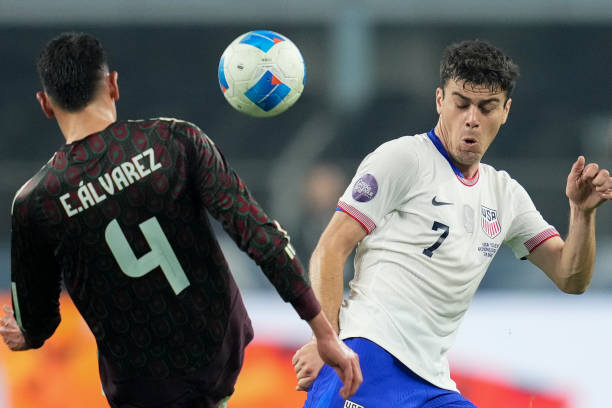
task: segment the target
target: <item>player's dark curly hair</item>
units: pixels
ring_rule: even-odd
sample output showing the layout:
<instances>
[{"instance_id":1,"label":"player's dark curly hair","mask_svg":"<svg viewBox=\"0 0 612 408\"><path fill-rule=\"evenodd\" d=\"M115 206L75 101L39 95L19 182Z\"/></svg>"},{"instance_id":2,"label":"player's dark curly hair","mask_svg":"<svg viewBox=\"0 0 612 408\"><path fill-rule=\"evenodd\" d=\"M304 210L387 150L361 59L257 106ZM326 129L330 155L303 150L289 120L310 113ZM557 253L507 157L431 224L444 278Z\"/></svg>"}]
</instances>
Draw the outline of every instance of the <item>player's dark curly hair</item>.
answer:
<instances>
[{"instance_id":1,"label":"player's dark curly hair","mask_svg":"<svg viewBox=\"0 0 612 408\"><path fill-rule=\"evenodd\" d=\"M519 76L519 67L512 59L499 49L487 42L476 39L449 45L445 50L440 65L440 85L443 90L449 80L465 81L464 85L477 85L484 86L493 91L503 91L506 95L506 99L510 97Z\"/></svg>"},{"instance_id":2,"label":"player's dark curly hair","mask_svg":"<svg viewBox=\"0 0 612 408\"><path fill-rule=\"evenodd\" d=\"M38 73L44 90L60 107L70 112L75 112L81 110L91 102L95 95L100 79L108 69L106 56L101 44L96 38L88 34L71 32L61 34L48 42L38 58L37 65Z\"/></svg>"}]
</instances>

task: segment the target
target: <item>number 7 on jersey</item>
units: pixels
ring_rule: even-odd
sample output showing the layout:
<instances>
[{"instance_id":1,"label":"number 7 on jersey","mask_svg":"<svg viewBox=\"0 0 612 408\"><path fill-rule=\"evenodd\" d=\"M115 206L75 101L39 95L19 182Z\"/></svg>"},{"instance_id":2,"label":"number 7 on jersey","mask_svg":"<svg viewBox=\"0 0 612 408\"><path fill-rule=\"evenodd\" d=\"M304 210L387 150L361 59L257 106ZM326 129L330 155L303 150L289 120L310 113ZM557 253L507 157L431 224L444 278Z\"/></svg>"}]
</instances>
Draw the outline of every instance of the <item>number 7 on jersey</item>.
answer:
<instances>
[{"instance_id":1,"label":"number 7 on jersey","mask_svg":"<svg viewBox=\"0 0 612 408\"><path fill-rule=\"evenodd\" d=\"M429 247L423 250L423 254L431 258L433 256L433 252L438 248L449 235L449 226L446 225L435 220L432 227L432 230L436 231L442 228L443 232L440 236L436 242Z\"/></svg>"}]
</instances>

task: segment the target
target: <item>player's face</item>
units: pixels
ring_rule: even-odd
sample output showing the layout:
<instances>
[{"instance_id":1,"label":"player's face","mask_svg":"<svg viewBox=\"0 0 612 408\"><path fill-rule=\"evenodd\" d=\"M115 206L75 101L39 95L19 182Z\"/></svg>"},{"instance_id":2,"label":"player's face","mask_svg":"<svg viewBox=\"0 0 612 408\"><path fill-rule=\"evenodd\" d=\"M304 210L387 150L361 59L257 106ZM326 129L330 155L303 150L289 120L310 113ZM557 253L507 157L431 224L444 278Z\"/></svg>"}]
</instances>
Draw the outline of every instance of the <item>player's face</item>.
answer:
<instances>
[{"instance_id":1,"label":"player's face","mask_svg":"<svg viewBox=\"0 0 612 408\"><path fill-rule=\"evenodd\" d=\"M506 122L512 99L507 100L504 91L493 91L487 87L472 84L461 81L449 80L444 89L438 88L436 92L436 103L439 116L439 121L436 127L436 133L441 140L456 166L468 177L473 176L482 157L496 136L502 124Z\"/></svg>"}]
</instances>

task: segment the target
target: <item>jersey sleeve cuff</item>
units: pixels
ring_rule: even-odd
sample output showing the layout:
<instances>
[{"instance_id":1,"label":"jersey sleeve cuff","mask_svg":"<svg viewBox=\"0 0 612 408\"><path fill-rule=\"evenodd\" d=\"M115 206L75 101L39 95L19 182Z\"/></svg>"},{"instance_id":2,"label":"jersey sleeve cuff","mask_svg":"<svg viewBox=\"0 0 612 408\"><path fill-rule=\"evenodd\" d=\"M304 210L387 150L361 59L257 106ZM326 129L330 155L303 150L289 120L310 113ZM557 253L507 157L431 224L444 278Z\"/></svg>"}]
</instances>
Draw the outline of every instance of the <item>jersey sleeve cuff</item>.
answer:
<instances>
[{"instance_id":1,"label":"jersey sleeve cuff","mask_svg":"<svg viewBox=\"0 0 612 408\"><path fill-rule=\"evenodd\" d=\"M369 234L377 227L374 221L354 207L347 203L339 200L337 207L339 209L354 219L363 227L367 234Z\"/></svg>"},{"instance_id":2,"label":"jersey sleeve cuff","mask_svg":"<svg viewBox=\"0 0 612 408\"><path fill-rule=\"evenodd\" d=\"M306 291L296 298L291 301L292 305L299 315L302 320L309 321L319 314L321 310L321 306L316 298L312 289L308 288Z\"/></svg>"},{"instance_id":3,"label":"jersey sleeve cuff","mask_svg":"<svg viewBox=\"0 0 612 408\"><path fill-rule=\"evenodd\" d=\"M541 232L530 239L523 244L530 253L531 253L538 247L542 244L549 239L560 235L557 230L553 226Z\"/></svg>"}]
</instances>

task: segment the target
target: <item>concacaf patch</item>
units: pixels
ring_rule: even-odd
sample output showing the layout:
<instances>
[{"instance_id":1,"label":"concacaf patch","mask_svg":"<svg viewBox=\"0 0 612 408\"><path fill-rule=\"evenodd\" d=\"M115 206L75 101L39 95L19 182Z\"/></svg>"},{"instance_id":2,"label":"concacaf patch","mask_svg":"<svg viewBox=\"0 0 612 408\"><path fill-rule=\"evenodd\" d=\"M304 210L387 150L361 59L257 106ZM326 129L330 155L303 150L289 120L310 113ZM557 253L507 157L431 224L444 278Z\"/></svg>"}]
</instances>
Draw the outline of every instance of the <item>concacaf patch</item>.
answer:
<instances>
[{"instance_id":1,"label":"concacaf patch","mask_svg":"<svg viewBox=\"0 0 612 408\"><path fill-rule=\"evenodd\" d=\"M491 209L482 205L481 206L481 226L483 231L488 237L492 239L496 237L501 231L501 226L499 222L497 211L496 209Z\"/></svg>"},{"instance_id":2,"label":"concacaf patch","mask_svg":"<svg viewBox=\"0 0 612 408\"><path fill-rule=\"evenodd\" d=\"M376 196L378 189L378 185L376 180L374 176L368 173L361 176L354 185L352 192L352 197L357 201L362 202L366 202L372 200Z\"/></svg>"}]
</instances>

